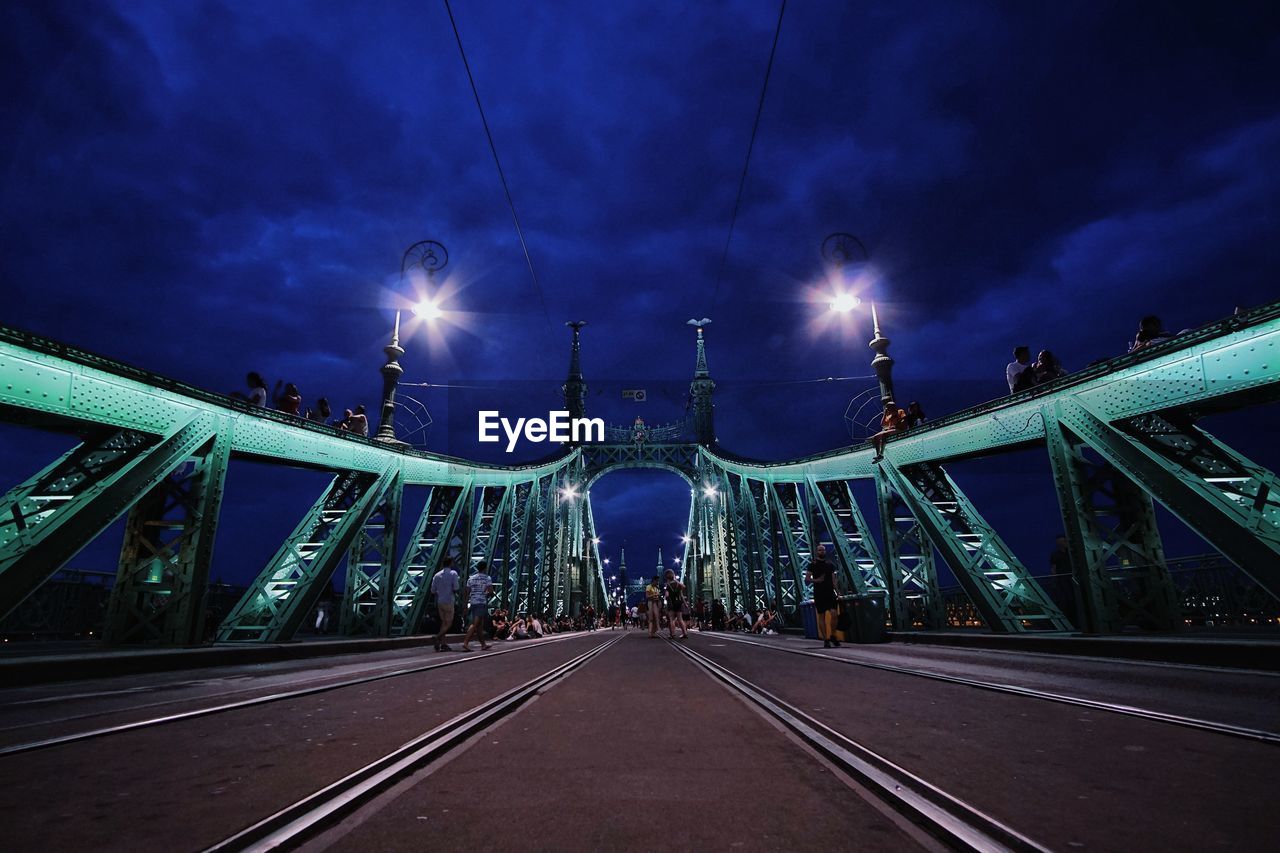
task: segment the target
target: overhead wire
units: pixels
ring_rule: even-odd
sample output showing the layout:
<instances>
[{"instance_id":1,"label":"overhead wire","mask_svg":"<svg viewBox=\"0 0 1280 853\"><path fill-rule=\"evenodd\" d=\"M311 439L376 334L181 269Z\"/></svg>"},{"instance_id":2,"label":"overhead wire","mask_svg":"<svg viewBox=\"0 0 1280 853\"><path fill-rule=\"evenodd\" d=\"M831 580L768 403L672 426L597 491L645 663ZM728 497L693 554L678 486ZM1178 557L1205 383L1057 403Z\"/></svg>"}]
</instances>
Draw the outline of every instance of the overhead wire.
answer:
<instances>
[{"instance_id":1,"label":"overhead wire","mask_svg":"<svg viewBox=\"0 0 1280 853\"><path fill-rule=\"evenodd\" d=\"M482 123L497 170L513 219L517 234L547 326L553 340L555 339L554 327L551 321L544 294L537 276L509 187L481 101L478 90L460 35L449 0L444 0L445 6Z\"/></svg>"},{"instance_id":2,"label":"overhead wire","mask_svg":"<svg viewBox=\"0 0 1280 853\"><path fill-rule=\"evenodd\" d=\"M786 6L786 0L782 0L772 45L760 94L744 165L740 178L728 234L717 274L712 305L717 303L732 238L734 232L746 181L754 145L757 135L775 56Z\"/></svg>"}]
</instances>

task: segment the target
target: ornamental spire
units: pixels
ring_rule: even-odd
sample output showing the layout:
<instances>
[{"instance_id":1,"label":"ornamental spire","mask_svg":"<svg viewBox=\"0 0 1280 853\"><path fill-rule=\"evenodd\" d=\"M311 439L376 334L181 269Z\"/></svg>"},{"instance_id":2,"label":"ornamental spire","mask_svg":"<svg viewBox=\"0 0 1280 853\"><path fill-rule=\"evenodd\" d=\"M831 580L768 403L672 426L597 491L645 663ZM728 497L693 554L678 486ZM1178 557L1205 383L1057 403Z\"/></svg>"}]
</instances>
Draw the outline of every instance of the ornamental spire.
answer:
<instances>
[{"instance_id":1,"label":"ornamental spire","mask_svg":"<svg viewBox=\"0 0 1280 853\"><path fill-rule=\"evenodd\" d=\"M562 388L565 407L571 418L585 418L585 401L587 394L587 386L582 375L580 359L580 329L586 325L586 321L572 321L565 324L572 329L572 335L571 353L568 376Z\"/></svg>"}]
</instances>

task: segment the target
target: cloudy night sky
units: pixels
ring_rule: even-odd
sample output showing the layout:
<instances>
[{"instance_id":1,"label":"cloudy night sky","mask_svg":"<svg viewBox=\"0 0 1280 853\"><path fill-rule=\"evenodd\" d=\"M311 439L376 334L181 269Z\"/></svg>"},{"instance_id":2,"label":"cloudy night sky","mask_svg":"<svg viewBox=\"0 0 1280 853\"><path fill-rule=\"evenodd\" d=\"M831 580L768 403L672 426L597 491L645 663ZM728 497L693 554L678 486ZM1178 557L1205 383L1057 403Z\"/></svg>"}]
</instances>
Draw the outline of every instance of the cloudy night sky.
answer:
<instances>
[{"instance_id":1,"label":"cloudy night sky","mask_svg":"<svg viewBox=\"0 0 1280 853\"><path fill-rule=\"evenodd\" d=\"M393 311L423 285L399 277L402 251L427 238L447 245L450 264L432 286L447 315L435 328L409 328L404 380L471 387L406 390L434 419L410 438L442 453L502 461L545 457L548 445L525 445L511 457L475 442L475 408L492 401L514 416L543 415L557 404L569 354L566 321L581 319L589 414L659 423L682 417L695 350L687 319L706 316L721 445L743 455L773 460L830 449L867 434L845 411L870 380L809 381L868 375L869 316L830 317L831 276L818 250L829 232L855 233L871 254L853 285L882 311L900 399L918 399L933 418L1004 394L1004 366L1015 343L1053 350L1070 370L1125 351L1141 315L1154 312L1179 331L1279 298L1280 22L1275 3L844 3L797 0L787 5L727 262L720 266L780 10L778 3L455 1L453 11L539 282L530 276L444 3L31 2L0 6L5 121L0 125L1 321L219 392L242 389L246 370L299 384L305 405L324 394L340 409L363 401L375 412ZM322 475L233 463L213 575L244 583L260 569L326 481ZM1060 521L1042 452L960 464L952 472L1034 571L1040 572ZM650 567L657 545L673 555L687 512L687 487L670 473L624 472L603 479L592 494L607 555L626 539L630 564ZM72 440L0 426L0 472L6 489L42 467ZM1257 424L1276 422L1275 411L1205 425L1273 470L1279 463ZM112 572L118 529L72 562ZM1171 555L1208 549L1170 530ZM622 402L621 388L647 388L646 403ZM406 409L402 433L421 420Z\"/></svg>"}]
</instances>

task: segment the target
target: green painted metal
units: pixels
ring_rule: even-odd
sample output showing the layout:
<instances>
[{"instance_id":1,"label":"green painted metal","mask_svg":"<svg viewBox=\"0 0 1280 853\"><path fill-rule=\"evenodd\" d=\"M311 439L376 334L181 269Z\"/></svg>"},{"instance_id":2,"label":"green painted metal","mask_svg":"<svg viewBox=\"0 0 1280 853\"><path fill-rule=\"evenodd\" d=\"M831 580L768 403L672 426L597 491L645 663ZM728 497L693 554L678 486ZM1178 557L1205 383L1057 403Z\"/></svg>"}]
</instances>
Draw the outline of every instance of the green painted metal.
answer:
<instances>
[{"instance_id":1,"label":"green painted metal","mask_svg":"<svg viewBox=\"0 0 1280 853\"><path fill-rule=\"evenodd\" d=\"M878 467L876 476L877 498L884 546L885 578L890 597L890 610L894 627L900 630L911 630L917 623L928 630L941 629L946 625L945 610L939 586L933 547L921 524L901 497L896 484L888 475L884 467Z\"/></svg>"},{"instance_id":2,"label":"green painted metal","mask_svg":"<svg viewBox=\"0 0 1280 853\"><path fill-rule=\"evenodd\" d=\"M397 472L368 519L360 529L348 554L345 592L339 630L345 636L389 636L392 617L392 598L391 589L395 575L401 507L403 498L403 486Z\"/></svg>"},{"instance_id":3,"label":"green painted metal","mask_svg":"<svg viewBox=\"0 0 1280 853\"><path fill-rule=\"evenodd\" d=\"M1079 399L1060 400L1060 420L1111 464L1123 469L1138 484L1274 596L1280 597L1280 486L1274 473L1233 451L1179 413L1149 413L1110 424Z\"/></svg>"},{"instance_id":4,"label":"green painted metal","mask_svg":"<svg viewBox=\"0 0 1280 853\"><path fill-rule=\"evenodd\" d=\"M1000 633L1033 630L1067 631L1072 627L1056 604L1049 598L940 465L918 464L899 468L887 459L880 463L888 479L916 518L936 549L943 554L957 579L992 630Z\"/></svg>"},{"instance_id":5,"label":"green painted metal","mask_svg":"<svg viewBox=\"0 0 1280 853\"><path fill-rule=\"evenodd\" d=\"M531 514L534 505L535 483L528 482L515 485L507 509L505 552L504 565L505 572L501 593L501 606L514 614L520 611L518 601L522 585L527 575L527 567L523 565L529 537Z\"/></svg>"},{"instance_id":6,"label":"green painted metal","mask_svg":"<svg viewBox=\"0 0 1280 853\"><path fill-rule=\"evenodd\" d=\"M889 594L881 555L847 481L809 482L808 494L834 545L834 558L848 588L859 594L876 593Z\"/></svg>"},{"instance_id":7,"label":"green painted metal","mask_svg":"<svg viewBox=\"0 0 1280 853\"><path fill-rule=\"evenodd\" d=\"M285 642L290 640L321 598L339 562L344 558L386 491L396 480L396 467L392 461L379 476L355 471L338 474L219 627L218 640L225 642Z\"/></svg>"},{"instance_id":8,"label":"green painted metal","mask_svg":"<svg viewBox=\"0 0 1280 853\"><path fill-rule=\"evenodd\" d=\"M1172 630L1180 620L1176 588L1169 574L1151 499L1118 469L1098 458L1089 446L1058 420L1056 403L1045 407L1047 447L1060 504L1076 588L1082 630L1094 633L1115 633L1130 625L1157 630Z\"/></svg>"},{"instance_id":9,"label":"green painted metal","mask_svg":"<svg viewBox=\"0 0 1280 853\"><path fill-rule=\"evenodd\" d=\"M407 636L418 632L423 622L424 612L428 597L430 580L439 569L471 497L470 483L459 486L443 485L432 488L397 570L391 609L391 636ZM461 565L454 565L460 572L466 568Z\"/></svg>"},{"instance_id":10,"label":"green painted metal","mask_svg":"<svg viewBox=\"0 0 1280 853\"><path fill-rule=\"evenodd\" d=\"M231 443L231 422L225 418L217 425L217 433L135 504L129 512L116 580L110 595L103 639L112 644L196 645L204 640L205 598Z\"/></svg>"},{"instance_id":11,"label":"green painted metal","mask_svg":"<svg viewBox=\"0 0 1280 853\"><path fill-rule=\"evenodd\" d=\"M780 577L779 585L782 591L780 610L789 621L799 623L799 602L813 598L810 586L803 578L811 557L809 518L797 483L774 482L768 491L779 547L776 553L775 571Z\"/></svg>"},{"instance_id":12,"label":"green painted metal","mask_svg":"<svg viewBox=\"0 0 1280 853\"><path fill-rule=\"evenodd\" d=\"M0 618L8 614L88 543L213 437L216 421L210 413L195 414L160 439L125 430L88 440L29 480L11 490L0 502Z\"/></svg>"},{"instance_id":13,"label":"green painted metal","mask_svg":"<svg viewBox=\"0 0 1280 853\"><path fill-rule=\"evenodd\" d=\"M889 440L885 466L872 466L870 447L858 446L780 463L749 462L718 450L715 442L681 442L673 430L650 432L650 440L578 446L543 464L510 467L482 465L376 442L252 407L35 336L0 328L0 419L89 434L87 443L8 494L0 505L0 611L7 612L116 517L132 510L112 631L117 637L175 643L193 630L192 610L157 621L145 608L147 583L185 578L182 552L211 547L218 510L206 501L197 526L172 524L184 499L162 482L214 440L222 456L321 469L379 484L368 521L327 531L324 543L349 534L348 545L324 561L337 563L353 544L361 550L347 564L360 612L385 612L390 625L349 615L345 626L404 634L417 629L425 584L450 538L504 566L502 596L535 612L564 612L593 597L601 575L585 536L596 532L587 494L598 477L626 467L671 470L694 486L689 529L696 534L691 574L700 593L724 593L751 608L774 602L794 611L802 568L819 522L831 534L837 560L854 588L871 589L879 582L891 594L895 624L941 625L933 547L945 554L995 630L1065 627L1018 562L941 470L945 460L1046 445L1086 603L1086 627L1106 631L1121 623L1168 625L1168 592L1150 498L1160 501L1274 594L1280 589L1280 512L1273 473L1231 450L1195 425L1196 415L1275 400L1280 392L1280 302L1178 337L1170 343L1092 367L1035 390L977 406ZM417 527L427 549L411 544L396 573L396 595L385 601L386 547L375 544L380 518L391 510L383 477L396 469L396 488L430 486L438 513L425 512ZM262 604L237 637L283 638L294 607L319 590L320 565L312 556L280 612L253 628L272 607ZM850 491L849 481L875 478L884 544L880 558ZM566 507L557 490L571 483L583 497ZM695 493L708 483L722 483L719 503ZM488 507L483 496L502 492L505 508ZM215 479L225 474L224 461L209 464ZM712 385L704 381L701 402L710 405ZM519 483L532 493L521 512Z\"/></svg>"}]
</instances>

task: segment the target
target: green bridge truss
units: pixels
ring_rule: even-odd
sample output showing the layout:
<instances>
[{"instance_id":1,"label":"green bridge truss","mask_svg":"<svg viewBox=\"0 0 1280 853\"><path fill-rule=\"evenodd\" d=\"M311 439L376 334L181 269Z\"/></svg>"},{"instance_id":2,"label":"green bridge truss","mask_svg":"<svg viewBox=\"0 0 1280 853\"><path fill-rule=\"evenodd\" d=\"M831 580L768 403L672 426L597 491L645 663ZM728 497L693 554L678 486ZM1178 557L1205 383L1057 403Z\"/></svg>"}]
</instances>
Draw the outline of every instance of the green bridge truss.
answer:
<instances>
[{"instance_id":1,"label":"green bridge truss","mask_svg":"<svg viewBox=\"0 0 1280 853\"><path fill-rule=\"evenodd\" d=\"M684 477L691 491L683 572L696 594L725 600L731 609L775 605L794 623L808 591L803 576L815 546L826 542L849 590L885 596L896 627L943 625L937 559L945 561L988 626L998 632L1172 628L1178 611L1153 507L1159 502L1272 595L1280 597L1280 501L1275 474L1233 450L1197 426L1202 415L1274 402L1280 385L1280 302L1185 334L1167 343L947 417L891 439L879 464L866 444L776 464L744 460L719 449L713 432L713 392L701 327L685 438L676 427L609 429L609 443L568 446L552 460L510 468L479 464L356 436L197 389L37 336L0 327L0 420L78 435L79 445L0 498L0 618L13 610L108 526L124 516L125 532L104 633L113 643L194 644L205 636L205 596L229 463L242 458L328 472L333 478L215 632L220 641L277 642L291 639L339 570L347 574L339 629L347 635L404 636L423 630L431 577L449 553L464 567L485 559L496 581L495 603L513 610L557 614L605 604L608 587L598 551L589 489L602 475L625 468L662 469ZM1078 588L1080 624L1073 625L946 471L947 462L1042 446L1056 487ZM575 324L565 408L581 416L586 389L579 363L579 324ZM427 489L427 499L407 541L399 535L405 490ZM856 480L873 481L879 531L870 528L851 487ZM876 330L882 394L889 394L887 342Z\"/></svg>"}]
</instances>

